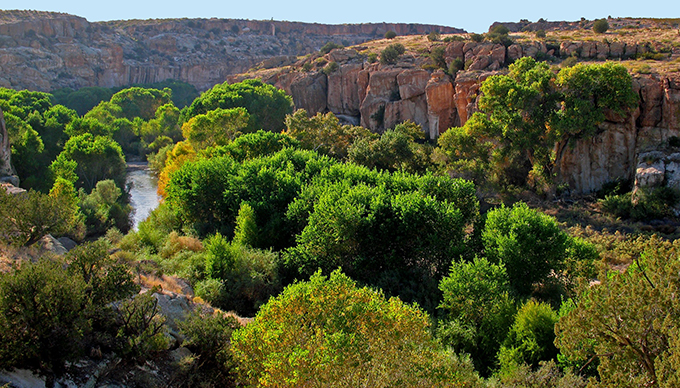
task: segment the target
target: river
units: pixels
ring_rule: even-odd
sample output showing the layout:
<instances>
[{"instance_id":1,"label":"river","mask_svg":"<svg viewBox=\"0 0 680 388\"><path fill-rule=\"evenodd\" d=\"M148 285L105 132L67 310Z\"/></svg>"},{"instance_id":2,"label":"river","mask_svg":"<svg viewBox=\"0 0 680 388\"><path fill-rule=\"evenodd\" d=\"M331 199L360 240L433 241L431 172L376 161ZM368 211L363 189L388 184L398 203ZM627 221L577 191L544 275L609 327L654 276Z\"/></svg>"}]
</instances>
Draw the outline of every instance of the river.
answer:
<instances>
[{"instance_id":1,"label":"river","mask_svg":"<svg viewBox=\"0 0 680 388\"><path fill-rule=\"evenodd\" d=\"M139 223L148 217L149 213L157 207L161 198L157 193L157 180L152 171L148 169L147 163L141 162L129 162L127 166L127 175L126 182L130 189L130 200L134 213L132 217L133 221L133 230L137 230Z\"/></svg>"}]
</instances>

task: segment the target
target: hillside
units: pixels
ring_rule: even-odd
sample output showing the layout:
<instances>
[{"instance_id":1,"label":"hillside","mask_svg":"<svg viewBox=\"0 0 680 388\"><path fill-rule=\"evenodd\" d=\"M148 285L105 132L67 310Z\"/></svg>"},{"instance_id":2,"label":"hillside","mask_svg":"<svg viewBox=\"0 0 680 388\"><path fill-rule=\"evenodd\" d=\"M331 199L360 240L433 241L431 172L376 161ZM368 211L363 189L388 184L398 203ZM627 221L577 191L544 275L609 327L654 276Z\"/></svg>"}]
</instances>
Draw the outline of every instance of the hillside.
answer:
<instances>
[{"instance_id":1,"label":"hillside","mask_svg":"<svg viewBox=\"0 0 680 388\"><path fill-rule=\"evenodd\" d=\"M391 29L400 35L425 34L435 30L445 33L465 32L460 29L442 26L411 24L354 24L330 25L281 21L266 21L223 19L182 19L111 21L90 23L84 18L68 14L34 11L0 11L0 66L3 70L0 76L0 87L48 91L64 87L78 88L89 86L113 87L175 79L190 83L200 90L204 90L224 81L228 75L243 72L259 62L269 59L276 65L290 64L298 56L316 51L329 41L345 45L353 45L381 37Z\"/></svg>"},{"instance_id":2,"label":"hillside","mask_svg":"<svg viewBox=\"0 0 680 388\"><path fill-rule=\"evenodd\" d=\"M640 154L665 147L667 140L680 134L680 34L673 20L627 19L611 19L609 31L599 35L592 31L593 22L506 23L511 32L504 38L471 34L442 35L439 41L432 41L425 36L399 36L391 40L383 39L333 51L323 56L319 54L306 57L292 65L269 69L261 69L230 77L230 83L249 78L260 78L292 94L296 107L311 114L330 111L346 121L378 131L393 127L400 122L411 120L420 125L433 139L453 126L461 126L476 111L481 83L491 75L504 72L509 64L522 57L531 57L547 61L558 68L581 62L591 63L615 61L626 67L633 76L633 88L639 96L639 108L628 117L608 116L597 136L588 140L579 140L570 147L560 147L563 151L557 157L561 180L577 192L586 193L598 190L605 183L619 179L634 180ZM382 64L375 59L389 44L400 43L406 50L394 64ZM546 35L539 38L535 32L540 28ZM333 62L338 64L336 71L329 67Z\"/></svg>"}]
</instances>

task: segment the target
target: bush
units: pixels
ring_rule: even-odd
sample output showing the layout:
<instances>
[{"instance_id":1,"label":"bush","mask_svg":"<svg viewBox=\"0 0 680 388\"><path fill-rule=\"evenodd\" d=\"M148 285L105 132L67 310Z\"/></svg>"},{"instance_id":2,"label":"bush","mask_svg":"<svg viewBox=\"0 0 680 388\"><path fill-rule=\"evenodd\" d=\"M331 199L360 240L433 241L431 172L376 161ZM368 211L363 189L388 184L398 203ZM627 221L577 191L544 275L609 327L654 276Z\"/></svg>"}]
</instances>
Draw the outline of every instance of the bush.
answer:
<instances>
[{"instance_id":1,"label":"bush","mask_svg":"<svg viewBox=\"0 0 680 388\"><path fill-rule=\"evenodd\" d=\"M330 62L322 69L323 73L327 75L327 76L336 71L339 70L340 67L337 62L333 61L331 62Z\"/></svg>"},{"instance_id":2,"label":"bush","mask_svg":"<svg viewBox=\"0 0 680 388\"><path fill-rule=\"evenodd\" d=\"M554 360L558 352L553 342L555 337L554 327L558 319L557 313L548 304L540 303L530 300L523 305L516 314L514 322L498 354L501 371L510 371L523 364L528 364L534 369L538 368L540 361Z\"/></svg>"},{"instance_id":3,"label":"bush","mask_svg":"<svg viewBox=\"0 0 680 388\"><path fill-rule=\"evenodd\" d=\"M344 47L343 45L332 42L327 42L324 46L323 45L319 51L322 55L323 55L327 54L334 49L339 49Z\"/></svg>"},{"instance_id":4,"label":"bush","mask_svg":"<svg viewBox=\"0 0 680 388\"><path fill-rule=\"evenodd\" d=\"M367 57L367 61L370 63L375 63L378 59L378 54L376 53L369 53Z\"/></svg>"},{"instance_id":5,"label":"bush","mask_svg":"<svg viewBox=\"0 0 680 388\"><path fill-rule=\"evenodd\" d=\"M484 41L484 36L480 34L473 33L469 35L471 40L478 43Z\"/></svg>"},{"instance_id":6,"label":"bush","mask_svg":"<svg viewBox=\"0 0 680 388\"><path fill-rule=\"evenodd\" d=\"M79 276L72 276L62 267L62 263L42 260L37 263L26 262L18 269L12 272L0 275L0 353L0 369L25 368L37 369L48 377L48 383L64 372L65 362L76 358L82 351L80 347L83 333L87 326L81 311L85 303L85 282Z\"/></svg>"},{"instance_id":7,"label":"bush","mask_svg":"<svg viewBox=\"0 0 680 388\"><path fill-rule=\"evenodd\" d=\"M230 350L230 340L232 333L240 327L236 319L218 312L214 314L201 313L198 309L183 320L178 322L180 333L186 340L182 345L197 355L197 359L191 357L188 365L183 365L180 378L184 386L214 387L221 386L232 386L234 379L234 369L235 365Z\"/></svg>"},{"instance_id":8,"label":"bush","mask_svg":"<svg viewBox=\"0 0 680 388\"><path fill-rule=\"evenodd\" d=\"M0 191L0 237L5 241L17 246L31 245L47 234L65 234L71 231L77 221L75 217L76 205L56 196L50 196L32 190L20 195L14 195L7 193L3 187Z\"/></svg>"},{"instance_id":9,"label":"bush","mask_svg":"<svg viewBox=\"0 0 680 388\"><path fill-rule=\"evenodd\" d=\"M511 286L517 294L524 296L531 295L535 283L545 280L551 272L562 268L567 248L568 236L561 230L555 219L530 208L525 203L517 203L511 209L504 206L488 212L486 224L482 233L482 237L486 254L491 262L504 264L507 270Z\"/></svg>"},{"instance_id":10,"label":"bush","mask_svg":"<svg viewBox=\"0 0 680 388\"><path fill-rule=\"evenodd\" d=\"M137 295L132 299L124 301L118 306L116 322L118 327L115 350L118 355L125 358L134 360L141 364L156 353L167 349L169 342L166 333L165 318L161 316L158 307L158 300L152 295L158 290L154 288L144 293Z\"/></svg>"},{"instance_id":11,"label":"bush","mask_svg":"<svg viewBox=\"0 0 680 388\"><path fill-rule=\"evenodd\" d=\"M418 308L407 305L395 298L386 300L382 294L368 288L359 288L350 278L335 270L328 279L317 273L308 281L293 284L265 305L250 324L234 333L232 337L233 351L246 385L276 385L281 387L322 386L352 387L368 385L378 387L401 385L406 386L445 386L449 384L469 383L475 378L463 361L441 352L428 333L428 316Z\"/></svg>"},{"instance_id":12,"label":"bush","mask_svg":"<svg viewBox=\"0 0 680 388\"><path fill-rule=\"evenodd\" d=\"M427 35L427 39L432 42L435 42L440 40L441 36L439 32L437 31L432 31Z\"/></svg>"},{"instance_id":13,"label":"bush","mask_svg":"<svg viewBox=\"0 0 680 388\"><path fill-rule=\"evenodd\" d=\"M398 43L388 45L385 49L383 49L380 56L380 60L382 64L395 64L400 56L405 52L405 48L402 44Z\"/></svg>"},{"instance_id":14,"label":"bush","mask_svg":"<svg viewBox=\"0 0 680 388\"><path fill-rule=\"evenodd\" d=\"M450 346L457 352L470 353L477 368L483 374L488 374L494 365L497 352L511 324L515 309L513 300L509 295L510 289L507 274L502 264L496 265L483 258L475 258L473 262L454 261L448 274L440 283L439 287L443 294L439 308L445 311L446 317L438 329L438 335L444 344Z\"/></svg>"},{"instance_id":15,"label":"bush","mask_svg":"<svg viewBox=\"0 0 680 388\"><path fill-rule=\"evenodd\" d=\"M536 38L540 38L541 39L546 38L546 31L541 29L542 30L537 30L535 33Z\"/></svg>"},{"instance_id":16,"label":"bush","mask_svg":"<svg viewBox=\"0 0 680 388\"><path fill-rule=\"evenodd\" d=\"M384 36L387 39L392 39L396 37L397 36L396 32L395 32L391 30L389 31L387 31Z\"/></svg>"},{"instance_id":17,"label":"bush","mask_svg":"<svg viewBox=\"0 0 680 388\"><path fill-rule=\"evenodd\" d=\"M593 31L596 33L600 34L604 33L609 29L609 25L606 19L599 19L594 22L593 27Z\"/></svg>"},{"instance_id":18,"label":"bush","mask_svg":"<svg viewBox=\"0 0 680 388\"><path fill-rule=\"evenodd\" d=\"M575 56L570 56L561 63L561 67L564 68L571 67L575 66L578 62L578 58Z\"/></svg>"}]
</instances>

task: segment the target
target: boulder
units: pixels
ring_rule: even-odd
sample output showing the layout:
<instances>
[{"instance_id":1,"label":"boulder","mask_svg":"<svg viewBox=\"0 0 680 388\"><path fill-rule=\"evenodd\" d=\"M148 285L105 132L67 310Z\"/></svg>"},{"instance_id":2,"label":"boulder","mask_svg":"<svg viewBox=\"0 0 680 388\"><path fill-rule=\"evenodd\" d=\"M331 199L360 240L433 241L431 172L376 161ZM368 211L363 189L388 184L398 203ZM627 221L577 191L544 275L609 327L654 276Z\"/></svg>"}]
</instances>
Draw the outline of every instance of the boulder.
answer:
<instances>
[{"instance_id":1,"label":"boulder","mask_svg":"<svg viewBox=\"0 0 680 388\"><path fill-rule=\"evenodd\" d=\"M430 73L421 69L407 69L397 75L397 83L398 85L400 98L404 100L417 96L423 95L425 92L425 88L430 78Z\"/></svg>"},{"instance_id":2,"label":"boulder","mask_svg":"<svg viewBox=\"0 0 680 388\"><path fill-rule=\"evenodd\" d=\"M510 45L507 49L507 55L510 61L514 62L516 60L522 57L523 55L523 50L521 45L515 43L515 44Z\"/></svg>"},{"instance_id":3,"label":"boulder","mask_svg":"<svg viewBox=\"0 0 680 388\"><path fill-rule=\"evenodd\" d=\"M652 151L644 154L640 154L638 163L636 168L635 179L635 188L651 188L663 186L666 174L664 156L661 152Z\"/></svg>"},{"instance_id":4,"label":"boulder","mask_svg":"<svg viewBox=\"0 0 680 388\"><path fill-rule=\"evenodd\" d=\"M387 102L385 106L384 121L385 128L392 128L396 125L405 121L409 120L419 125L425 130L429 129L428 122L428 112L426 98L424 94L411 99L392 102Z\"/></svg>"},{"instance_id":5,"label":"boulder","mask_svg":"<svg viewBox=\"0 0 680 388\"><path fill-rule=\"evenodd\" d=\"M453 102L454 90L454 86L450 79L442 70L437 70L431 77L426 87L426 91L428 110L429 133L430 139L435 139L442 133L452 126L454 122L455 106Z\"/></svg>"},{"instance_id":6,"label":"boulder","mask_svg":"<svg viewBox=\"0 0 680 388\"><path fill-rule=\"evenodd\" d=\"M321 112L327 111L327 77L322 73L316 73L314 74L305 74L297 76L291 84L290 89L294 104L297 109L305 109L311 115Z\"/></svg>"},{"instance_id":7,"label":"boulder","mask_svg":"<svg viewBox=\"0 0 680 388\"><path fill-rule=\"evenodd\" d=\"M573 192L580 193L591 193L601 188L603 184L619 179L627 180L632 178L636 164L635 158L636 152L636 130L632 116L627 123L611 123L605 122L600 125L600 132L591 138L577 140L571 145L568 141L559 143L556 148L556 161L555 170L558 181L568 184Z\"/></svg>"},{"instance_id":8,"label":"boulder","mask_svg":"<svg viewBox=\"0 0 680 388\"><path fill-rule=\"evenodd\" d=\"M368 82L368 86L366 90L366 95L362 102L360 107L361 121L361 125L374 131L384 128L384 110L387 102L399 100L399 90L397 80L397 75L403 70L397 69L388 69L371 72ZM383 110L383 118L381 121L379 112Z\"/></svg>"},{"instance_id":9,"label":"boulder","mask_svg":"<svg viewBox=\"0 0 680 388\"><path fill-rule=\"evenodd\" d=\"M339 69L328 76L328 88L327 105L329 110L336 114L355 116L359 116L361 103L359 87L357 81L359 72L363 70L363 66L360 64L349 64L341 65Z\"/></svg>"}]
</instances>

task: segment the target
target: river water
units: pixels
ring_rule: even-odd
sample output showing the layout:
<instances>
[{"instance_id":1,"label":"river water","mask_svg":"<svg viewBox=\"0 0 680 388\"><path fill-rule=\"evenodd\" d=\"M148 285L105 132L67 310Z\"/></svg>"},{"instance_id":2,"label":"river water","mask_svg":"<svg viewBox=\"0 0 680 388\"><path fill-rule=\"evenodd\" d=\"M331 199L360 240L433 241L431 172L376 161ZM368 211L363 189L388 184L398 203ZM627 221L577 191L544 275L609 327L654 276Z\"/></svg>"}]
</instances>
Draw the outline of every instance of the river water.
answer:
<instances>
[{"instance_id":1,"label":"river water","mask_svg":"<svg viewBox=\"0 0 680 388\"><path fill-rule=\"evenodd\" d=\"M126 182L130 187L130 195L131 205L134 211L133 218L133 229L136 230L140 222L147 218L150 212L158 206L161 197L157 195L157 180L152 171L148 169L147 163L137 162L130 162L128 165Z\"/></svg>"}]
</instances>

